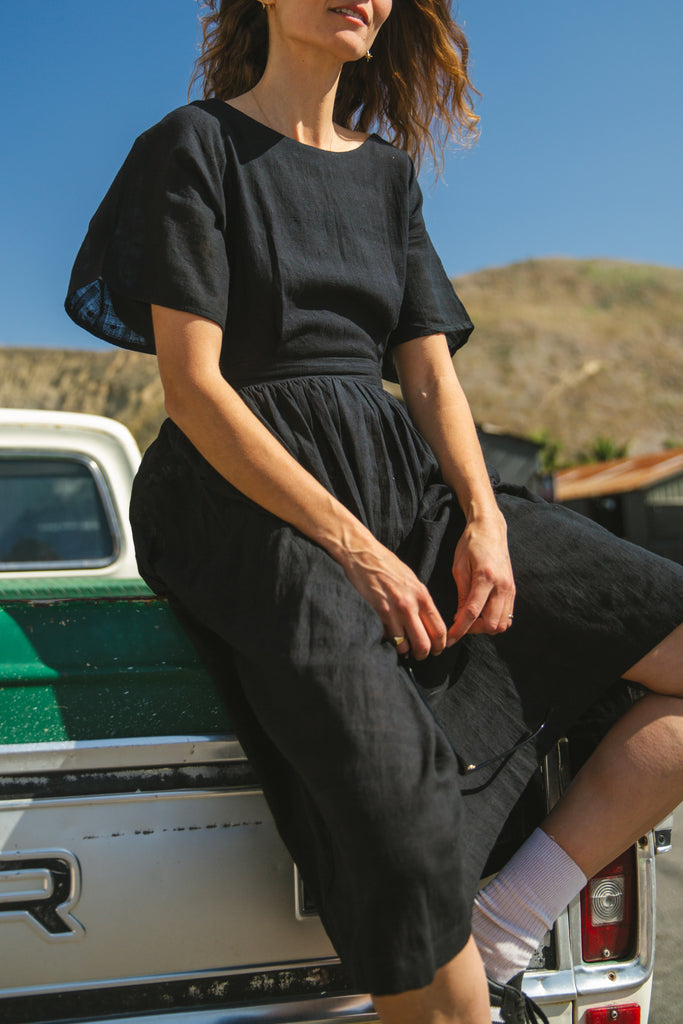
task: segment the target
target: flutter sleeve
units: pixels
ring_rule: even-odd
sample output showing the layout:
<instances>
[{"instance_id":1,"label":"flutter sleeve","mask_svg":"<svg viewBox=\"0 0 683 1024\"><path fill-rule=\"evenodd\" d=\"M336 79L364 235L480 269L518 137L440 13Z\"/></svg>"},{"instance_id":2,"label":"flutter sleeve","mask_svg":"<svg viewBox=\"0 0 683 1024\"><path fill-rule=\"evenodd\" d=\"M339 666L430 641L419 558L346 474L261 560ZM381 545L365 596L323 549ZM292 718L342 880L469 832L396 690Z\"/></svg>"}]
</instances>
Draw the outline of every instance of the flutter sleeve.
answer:
<instances>
[{"instance_id":1,"label":"flutter sleeve","mask_svg":"<svg viewBox=\"0 0 683 1024\"><path fill-rule=\"evenodd\" d=\"M414 170L411 166L408 194L409 217L408 222L406 270L405 284L398 322L389 338L384 358L383 377L393 381L397 380L392 354L395 347L416 338L441 333L446 335L451 356L466 343L473 329L473 324L447 276L426 229L422 211L422 193Z\"/></svg>"},{"instance_id":2,"label":"flutter sleeve","mask_svg":"<svg viewBox=\"0 0 683 1024\"><path fill-rule=\"evenodd\" d=\"M72 320L97 336L122 347L154 353L155 349L150 304L164 306L205 317L224 327L227 315L229 272L225 241L226 215L224 181L226 158L219 122L204 110L191 104L172 113L138 138L93 218L72 270L65 307Z\"/></svg>"}]
</instances>

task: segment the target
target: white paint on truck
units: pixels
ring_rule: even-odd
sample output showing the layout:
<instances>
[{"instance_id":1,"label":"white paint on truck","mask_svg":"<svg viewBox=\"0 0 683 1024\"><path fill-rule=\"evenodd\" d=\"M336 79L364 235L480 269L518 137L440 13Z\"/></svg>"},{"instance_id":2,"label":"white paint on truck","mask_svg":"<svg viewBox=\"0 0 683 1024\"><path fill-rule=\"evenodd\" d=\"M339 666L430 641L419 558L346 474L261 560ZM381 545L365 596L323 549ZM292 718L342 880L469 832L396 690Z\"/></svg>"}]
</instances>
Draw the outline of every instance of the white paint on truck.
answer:
<instances>
[{"instance_id":1,"label":"white paint on truck","mask_svg":"<svg viewBox=\"0 0 683 1024\"><path fill-rule=\"evenodd\" d=\"M0 409L0 493L5 494L0 500L0 579L73 577L134 578L138 576L128 515L131 485L140 462L140 451L130 431L120 423L101 416L73 413L30 410ZM73 480L60 479L52 485L63 493L70 486L88 486L97 503L103 531L107 538L107 550L78 552L78 537L92 541L95 523L65 523L69 512L62 509L54 521L23 528L31 517L22 502L27 490L26 478L34 465L37 477L30 484L37 485L41 473L47 475L51 466L64 466L64 471L73 473ZM72 529L71 550L53 550L43 540L52 536L63 544L70 525ZM20 474L24 474L24 490L20 490ZM6 537L3 551L3 530Z\"/></svg>"}]
</instances>

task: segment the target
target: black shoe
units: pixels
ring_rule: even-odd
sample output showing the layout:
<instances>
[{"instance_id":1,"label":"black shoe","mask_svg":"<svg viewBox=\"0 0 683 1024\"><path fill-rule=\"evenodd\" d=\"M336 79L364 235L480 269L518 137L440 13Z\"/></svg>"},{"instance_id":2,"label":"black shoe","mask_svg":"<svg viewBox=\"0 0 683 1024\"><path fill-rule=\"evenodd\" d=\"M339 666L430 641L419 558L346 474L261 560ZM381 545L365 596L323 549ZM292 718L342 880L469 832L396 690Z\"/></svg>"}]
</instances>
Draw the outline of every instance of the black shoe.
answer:
<instances>
[{"instance_id":1,"label":"black shoe","mask_svg":"<svg viewBox=\"0 0 683 1024\"><path fill-rule=\"evenodd\" d=\"M491 1007L500 1008L500 1015L505 1024L549 1024L547 1017L538 1005L522 991L523 972L521 972L504 985L488 979L488 983Z\"/></svg>"}]
</instances>

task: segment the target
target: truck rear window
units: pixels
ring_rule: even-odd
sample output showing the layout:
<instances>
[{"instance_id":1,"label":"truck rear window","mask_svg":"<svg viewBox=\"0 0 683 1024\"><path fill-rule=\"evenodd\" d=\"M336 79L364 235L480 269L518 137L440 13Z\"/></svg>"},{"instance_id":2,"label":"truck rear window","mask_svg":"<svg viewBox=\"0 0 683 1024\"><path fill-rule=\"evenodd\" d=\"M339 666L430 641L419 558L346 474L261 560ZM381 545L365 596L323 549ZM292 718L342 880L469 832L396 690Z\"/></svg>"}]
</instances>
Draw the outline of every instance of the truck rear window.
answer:
<instances>
[{"instance_id":1,"label":"truck rear window","mask_svg":"<svg viewBox=\"0 0 683 1024\"><path fill-rule=\"evenodd\" d=\"M0 570L9 571L55 568L92 568L109 564L116 557L118 541L105 484L98 468L91 460L68 457L13 457L0 457Z\"/></svg>"}]
</instances>

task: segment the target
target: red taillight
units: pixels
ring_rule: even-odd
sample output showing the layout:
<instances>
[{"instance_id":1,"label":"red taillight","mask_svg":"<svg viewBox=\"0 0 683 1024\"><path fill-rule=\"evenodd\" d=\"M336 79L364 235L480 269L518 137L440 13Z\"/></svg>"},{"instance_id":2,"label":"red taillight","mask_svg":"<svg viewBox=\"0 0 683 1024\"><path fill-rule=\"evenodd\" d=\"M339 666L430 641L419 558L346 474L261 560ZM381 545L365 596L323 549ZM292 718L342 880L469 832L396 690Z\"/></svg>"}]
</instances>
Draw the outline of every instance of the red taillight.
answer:
<instances>
[{"instance_id":1,"label":"red taillight","mask_svg":"<svg viewBox=\"0 0 683 1024\"><path fill-rule=\"evenodd\" d=\"M616 1006L592 1009L587 1010L585 1016L585 1024L640 1024L641 1016L640 1006L636 1004L629 1004Z\"/></svg>"},{"instance_id":2,"label":"red taillight","mask_svg":"<svg viewBox=\"0 0 683 1024\"><path fill-rule=\"evenodd\" d=\"M597 962L629 959L635 951L637 918L637 894L635 849L631 848L590 880L581 895L582 941L582 957L585 962Z\"/></svg>"}]
</instances>

